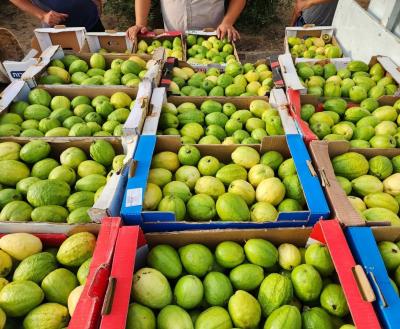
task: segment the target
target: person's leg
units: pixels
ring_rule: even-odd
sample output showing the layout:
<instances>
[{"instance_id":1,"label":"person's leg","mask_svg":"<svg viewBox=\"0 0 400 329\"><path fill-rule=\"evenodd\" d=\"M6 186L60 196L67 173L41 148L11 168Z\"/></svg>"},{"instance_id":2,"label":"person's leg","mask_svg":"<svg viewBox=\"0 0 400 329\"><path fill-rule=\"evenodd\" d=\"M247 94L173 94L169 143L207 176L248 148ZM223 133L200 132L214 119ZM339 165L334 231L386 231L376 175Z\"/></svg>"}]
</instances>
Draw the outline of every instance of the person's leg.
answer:
<instances>
[{"instance_id":1,"label":"person's leg","mask_svg":"<svg viewBox=\"0 0 400 329\"><path fill-rule=\"evenodd\" d=\"M104 32L105 30L105 29L101 21L101 19L99 19L95 25L89 30L87 31L90 32Z\"/></svg>"}]
</instances>

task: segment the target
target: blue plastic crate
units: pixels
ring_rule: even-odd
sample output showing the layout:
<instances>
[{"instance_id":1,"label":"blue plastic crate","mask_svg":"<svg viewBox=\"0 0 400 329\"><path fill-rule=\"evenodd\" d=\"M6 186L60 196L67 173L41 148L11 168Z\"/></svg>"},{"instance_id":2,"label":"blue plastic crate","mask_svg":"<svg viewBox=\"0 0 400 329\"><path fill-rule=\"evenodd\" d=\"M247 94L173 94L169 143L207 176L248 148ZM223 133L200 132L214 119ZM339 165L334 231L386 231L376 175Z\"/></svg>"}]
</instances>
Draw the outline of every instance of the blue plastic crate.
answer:
<instances>
[{"instance_id":1,"label":"blue plastic crate","mask_svg":"<svg viewBox=\"0 0 400 329\"><path fill-rule=\"evenodd\" d=\"M126 225L141 225L146 232L165 231L209 229L240 228L245 229L256 228L313 226L320 218L329 218L330 211L317 175L313 174L310 168L311 160L301 136L297 134L290 135L277 137L272 137L273 144L278 145L284 149L288 150L287 155L293 157L308 206L308 210L293 212L280 212L276 222L254 223L256 222L238 222L218 221L204 222L176 221L174 214L170 212L148 211L143 211L142 207L144 192L146 188L152 157L157 145L157 138L165 138L167 137L147 136L141 136L135 154L134 158L137 164L135 176L128 179L127 187L122 205L121 215ZM169 137L172 142L174 137ZM217 148L222 146L214 146Z\"/></svg>"},{"instance_id":2,"label":"blue plastic crate","mask_svg":"<svg viewBox=\"0 0 400 329\"><path fill-rule=\"evenodd\" d=\"M400 299L390 282L388 273L378 248L377 243L371 228L367 227L352 227L345 230L348 243L356 260L364 269L376 295L376 300L373 304L376 311L384 328L391 329L398 329L400 326Z\"/></svg>"}]
</instances>

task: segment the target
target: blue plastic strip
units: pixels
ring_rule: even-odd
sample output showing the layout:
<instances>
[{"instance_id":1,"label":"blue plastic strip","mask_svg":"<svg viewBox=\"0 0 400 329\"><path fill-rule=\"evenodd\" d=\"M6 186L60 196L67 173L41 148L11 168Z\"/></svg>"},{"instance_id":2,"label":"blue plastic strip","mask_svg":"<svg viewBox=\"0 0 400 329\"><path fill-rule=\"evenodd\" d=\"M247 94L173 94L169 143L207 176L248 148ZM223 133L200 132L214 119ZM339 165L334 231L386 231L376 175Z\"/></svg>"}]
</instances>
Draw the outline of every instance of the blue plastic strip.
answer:
<instances>
[{"instance_id":1,"label":"blue plastic strip","mask_svg":"<svg viewBox=\"0 0 400 329\"><path fill-rule=\"evenodd\" d=\"M134 155L134 159L137 163L134 177L128 179L127 185L124 196L121 208L121 216L125 223L132 225L142 224L142 216L141 218L143 199L146 187L153 154L157 139L156 136L149 135L147 136L140 136L137 148ZM129 196L133 194L141 195L141 199L133 203Z\"/></svg>"},{"instance_id":2,"label":"blue plastic strip","mask_svg":"<svg viewBox=\"0 0 400 329\"><path fill-rule=\"evenodd\" d=\"M317 176L312 176L308 166L307 165L307 161L311 161L310 157L301 135L297 134L288 134L286 137L290 152L291 152L304 193L310 213L309 225L313 225L321 218L327 219L331 213L319 180Z\"/></svg>"},{"instance_id":3,"label":"blue plastic strip","mask_svg":"<svg viewBox=\"0 0 400 329\"><path fill-rule=\"evenodd\" d=\"M357 262L362 265L373 288L376 296L376 301L373 303L382 324L388 329L398 329L400 326L400 299L391 284L387 271L371 229L368 227L354 227L345 229L346 237L352 252ZM372 279L372 275L374 276L378 287L377 287Z\"/></svg>"},{"instance_id":4,"label":"blue plastic strip","mask_svg":"<svg viewBox=\"0 0 400 329\"><path fill-rule=\"evenodd\" d=\"M115 192L112 198L112 201L110 206L109 207L109 215L112 217L116 217L120 216L121 207L123 199L124 194L126 187L129 170L127 166L122 172L120 179Z\"/></svg>"}]
</instances>

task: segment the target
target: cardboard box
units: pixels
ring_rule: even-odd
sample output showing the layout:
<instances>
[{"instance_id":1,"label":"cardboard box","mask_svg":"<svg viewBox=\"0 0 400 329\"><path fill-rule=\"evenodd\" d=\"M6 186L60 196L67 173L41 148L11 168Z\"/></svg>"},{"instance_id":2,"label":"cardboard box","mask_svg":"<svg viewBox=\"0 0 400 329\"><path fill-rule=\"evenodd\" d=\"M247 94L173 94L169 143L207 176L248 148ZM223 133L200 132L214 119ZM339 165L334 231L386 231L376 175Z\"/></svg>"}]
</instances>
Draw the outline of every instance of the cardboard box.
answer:
<instances>
[{"instance_id":1,"label":"cardboard box","mask_svg":"<svg viewBox=\"0 0 400 329\"><path fill-rule=\"evenodd\" d=\"M134 49L136 53L138 50L138 43L143 40L145 40L149 47L153 41L157 40L163 43L164 40L168 40L172 43L175 37L179 37L181 40L183 56L181 60L186 62L186 44L182 32L178 31L166 31L163 29L156 29L143 34L138 34L137 37Z\"/></svg>"},{"instance_id":2,"label":"cardboard box","mask_svg":"<svg viewBox=\"0 0 400 329\"><path fill-rule=\"evenodd\" d=\"M134 168L133 154L136 147L137 137L123 139L116 137L51 137L35 138L13 137L0 138L0 142L11 141L23 145L33 140L38 139L48 142L51 147L51 154L55 159L59 159L60 154L66 149L70 147L77 147L89 154L90 144L95 141L101 139L105 140L112 144L117 154L126 154L123 168L121 172L117 172L110 177L101 195L94 205L92 209L88 212L93 222L100 223L103 218L109 216L119 216L121 206L122 198L125 188L127 180ZM21 225L22 222L13 222L12 225ZM27 222L27 223L37 225L38 223ZM60 224L51 223L54 225L64 225Z\"/></svg>"},{"instance_id":3,"label":"cardboard box","mask_svg":"<svg viewBox=\"0 0 400 329\"><path fill-rule=\"evenodd\" d=\"M88 63L93 53L64 52L60 46L51 46L42 53L41 60L36 64L28 68L25 73L21 77L22 80L26 81L31 88L38 86L42 88L45 87L49 89L54 88L76 89L80 90L86 88L101 88L98 90L113 88L117 88L121 91L126 92L133 91L136 95L138 88L136 87L127 87L123 85L108 86L106 85L88 85L84 86L71 84L57 85L44 85L40 84L40 79L42 76L47 74L46 71L51 61L55 59L61 59L67 54L73 54ZM152 59L146 55L133 55L135 56L139 56L147 62L148 70L145 77L146 78L153 81L157 84L159 83L164 52L163 48L159 48L159 50L155 52ZM107 65L110 65L113 60L117 59L128 60L133 54L103 54Z\"/></svg>"},{"instance_id":4,"label":"cardboard box","mask_svg":"<svg viewBox=\"0 0 400 329\"><path fill-rule=\"evenodd\" d=\"M327 141L314 141L310 143L310 153L313 159L316 170L321 179L321 183L325 190L327 198L331 206L332 216L337 219L345 226L362 226L366 225L370 226L383 225L390 225L390 223L382 222L366 222L354 208L348 200L346 194L337 180L331 162L331 158L350 151L362 154L368 159L375 156L380 155L386 156L390 158L400 154L400 149L377 149L369 148L359 149L351 148L349 142L345 141L325 142Z\"/></svg>"},{"instance_id":5,"label":"cardboard box","mask_svg":"<svg viewBox=\"0 0 400 329\"><path fill-rule=\"evenodd\" d=\"M134 159L137 163L135 177L128 180L121 211L124 222L129 225L135 225L140 224L146 232L229 228L257 228L313 225L317 220L329 217L329 209L316 174L311 165L311 161L300 135L279 136L264 138L262 145L251 145L262 154L270 150L279 151L285 158L293 157L308 207L307 210L292 212L281 212L275 222L266 222L262 223L244 222L212 221L208 222L176 221L174 212L144 211L142 207L144 194L146 187L153 154L163 151L177 152L182 145L178 136L148 136L140 136ZM231 162L231 154L239 145L196 145L202 155L211 155L226 163Z\"/></svg>"},{"instance_id":6,"label":"cardboard box","mask_svg":"<svg viewBox=\"0 0 400 329\"><path fill-rule=\"evenodd\" d=\"M112 30L108 30L104 32L87 32L85 35L86 39L86 43L81 51L83 52L94 53L98 52L102 49L106 50L107 52L111 52L115 53L124 54L128 53L129 54L134 52L134 43L127 37L125 32L119 32Z\"/></svg>"},{"instance_id":7,"label":"cardboard box","mask_svg":"<svg viewBox=\"0 0 400 329\"><path fill-rule=\"evenodd\" d=\"M86 29L83 27L67 27L60 25L53 28L38 28L34 30L35 37L32 43L33 44L33 48L39 51L43 51L52 46L57 45L66 50L71 50L75 52L79 52L84 47L85 43L85 39Z\"/></svg>"},{"instance_id":8,"label":"cardboard box","mask_svg":"<svg viewBox=\"0 0 400 329\"><path fill-rule=\"evenodd\" d=\"M38 53L37 51L32 49L27 53L25 57L24 57L19 60L4 60L0 65L0 74L4 74L8 76L6 77L12 82L20 79L23 73L31 66L37 63L39 61L36 57ZM2 82L1 80L0 78L0 82Z\"/></svg>"},{"instance_id":9,"label":"cardboard box","mask_svg":"<svg viewBox=\"0 0 400 329\"><path fill-rule=\"evenodd\" d=\"M284 45L285 49L285 53L290 53L290 48L288 42L288 37L297 37L302 39L306 39L310 37L316 37L318 38L323 36L321 35L327 34L332 38L330 43L341 48L339 43L337 39L335 38L334 33L335 28L331 26L322 26L306 25L302 27L286 27L285 32Z\"/></svg>"},{"instance_id":10,"label":"cardboard box","mask_svg":"<svg viewBox=\"0 0 400 329\"><path fill-rule=\"evenodd\" d=\"M350 58L346 58L330 59L322 60L312 59L296 58L294 62L289 54L279 55L279 60L285 83L288 90L290 89L298 91L302 94L307 94L308 89L302 84L296 69L295 64L303 62L314 64L319 64L323 65L329 63L334 64L338 70L346 67L351 60ZM368 64L370 68L375 64L380 63L387 73L389 73L397 83L400 86L400 73L396 65L389 57L380 55L371 57L371 58ZM400 87L396 94L396 95L400 95Z\"/></svg>"},{"instance_id":11,"label":"cardboard box","mask_svg":"<svg viewBox=\"0 0 400 329\"><path fill-rule=\"evenodd\" d=\"M323 111L323 103L327 98L323 97L319 97L310 95L302 95L296 90L288 89L287 94L290 106L289 105L290 113L295 120L300 134L302 134L306 143L308 144L312 141L319 139L313 132L310 128L308 122L301 119L301 106L305 104L310 104L314 105L317 111ZM378 99L380 106L388 105L392 106L400 97L387 96L383 96ZM348 102L348 106L355 106L355 103Z\"/></svg>"},{"instance_id":12,"label":"cardboard box","mask_svg":"<svg viewBox=\"0 0 400 329\"><path fill-rule=\"evenodd\" d=\"M202 30L189 30L185 31L186 38L189 35L203 36L206 40L209 37L217 35L216 30L212 28L205 28ZM240 63L240 61L235 44L232 40L231 43L233 47L233 54L238 62ZM193 67L206 69L208 65L204 64L200 64L190 63ZM217 66L215 67L223 68L226 66L226 62L221 64L213 64ZM187 47L186 51L191 47L186 43L186 47ZM186 54L186 59L189 60L189 57L187 53Z\"/></svg>"},{"instance_id":13,"label":"cardboard box","mask_svg":"<svg viewBox=\"0 0 400 329\"><path fill-rule=\"evenodd\" d=\"M133 272L145 264L145 258L150 248L160 244L167 244L177 248L192 243L200 243L212 248L224 241L234 241L241 244L251 238L258 238L265 239L277 245L283 243L291 243L301 247L311 243L322 243L328 247L341 285L344 291L351 315L356 327L361 328L376 329L381 328L371 303L374 298L374 295L362 269L356 264L348 246L344 235L338 223L333 220L319 222L313 231L309 228L293 228L238 230L229 229L223 230L192 231L161 233L152 233L144 235L138 227L122 228L131 230L128 232L124 231L125 244L129 243L131 247L126 253L120 246L124 246L118 238L113 264L112 275L115 283L113 291L114 295L107 313L102 316L100 328L124 328L126 322ZM121 232L119 237L123 238Z\"/></svg>"},{"instance_id":14,"label":"cardboard box","mask_svg":"<svg viewBox=\"0 0 400 329\"><path fill-rule=\"evenodd\" d=\"M140 135L144 124L145 119L149 111L150 100L153 88L154 88L154 83L148 79L144 79L140 84L138 89L134 106L129 115L123 127L124 135L129 136L136 135Z\"/></svg>"},{"instance_id":15,"label":"cardboard box","mask_svg":"<svg viewBox=\"0 0 400 329\"><path fill-rule=\"evenodd\" d=\"M135 105L130 114L123 127L125 136L134 136L140 134L143 124L144 119L140 120L140 118L144 115L141 109L142 100L146 98L149 99L151 94L152 82L145 78L139 85L138 92L138 97L136 98L136 92L134 88L124 87L123 91L129 95L134 100L136 100ZM117 92L122 91L120 86L69 86L72 88L65 88L65 86L57 85L46 85L40 87L49 92L51 96L61 95L72 99L77 96L81 95L93 98L99 95L102 95L110 97ZM3 92L0 99L0 114L7 112L12 102L20 100L24 101L28 101L28 95L31 89L25 81L18 81L9 85ZM69 137L72 139L75 137Z\"/></svg>"},{"instance_id":16,"label":"cardboard box","mask_svg":"<svg viewBox=\"0 0 400 329\"><path fill-rule=\"evenodd\" d=\"M162 89L153 94L151 98L151 104L153 105L149 111L144 124L144 129L142 133L144 135L156 135L158 130L158 124L163 104L168 102L178 106L183 103L188 102L194 103L198 109L205 100L214 100L222 104L228 103L232 103L239 109L248 109L252 101L259 100L269 101L268 97L264 96L244 97L227 97L223 96L217 97L213 97L209 96L205 97L177 96L171 96L166 99L165 88ZM286 105L287 101L283 91L276 90L273 95L273 104L270 104L278 109L281 118L282 124L286 134L295 133L293 134L298 134L294 121L289 115Z\"/></svg>"},{"instance_id":17,"label":"cardboard box","mask_svg":"<svg viewBox=\"0 0 400 329\"><path fill-rule=\"evenodd\" d=\"M12 233L17 233L21 232L33 234L40 238L45 247L58 247L70 235L80 232L90 232L98 236L95 248L88 278L74 314L69 324L68 328L83 329L95 329L100 317L100 313L108 282L116 240L121 224L121 218L103 218L102 225L94 224L73 225L63 224L33 223L21 223L17 224L8 222L0 222L0 236Z\"/></svg>"},{"instance_id":18,"label":"cardboard box","mask_svg":"<svg viewBox=\"0 0 400 329\"><path fill-rule=\"evenodd\" d=\"M364 269L372 287L375 293L376 299L373 304L383 327L389 329L398 329L400 321L400 315L399 311L400 305L400 299L390 282L388 273L378 248L377 242L384 241L398 242L400 238L400 228L396 227L376 227L372 228L362 227L350 227L345 230L347 240L355 259Z\"/></svg>"}]
</instances>

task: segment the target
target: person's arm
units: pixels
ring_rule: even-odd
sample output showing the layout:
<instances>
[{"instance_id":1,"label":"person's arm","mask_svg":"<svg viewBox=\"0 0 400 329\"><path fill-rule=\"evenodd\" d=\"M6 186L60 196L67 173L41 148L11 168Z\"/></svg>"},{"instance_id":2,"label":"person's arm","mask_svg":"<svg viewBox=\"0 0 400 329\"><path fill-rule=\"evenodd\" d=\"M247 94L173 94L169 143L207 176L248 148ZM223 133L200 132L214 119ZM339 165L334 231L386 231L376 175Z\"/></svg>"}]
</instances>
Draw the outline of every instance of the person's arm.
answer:
<instances>
[{"instance_id":1,"label":"person's arm","mask_svg":"<svg viewBox=\"0 0 400 329\"><path fill-rule=\"evenodd\" d=\"M128 37L133 41L136 37L138 33L145 33L149 30L147 28L148 22L148 16L150 11L151 1L152 0L136 0L135 3L135 15L136 19L135 21L135 25L130 27L126 32Z\"/></svg>"},{"instance_id":2,"label":"person's arm","mask_svg":"<svg viewBox=\"0 0 400 329\"><path fill-rule=\"evenodd\" d=\"M103 1L101 0L92 0L96 5L98 9L99 18L102 14L103 10Z\"/></svg>"},{"instance_id":3,"label":"person's arm","mask_svg":"<svg viewBox=\"0 0 400 329\"><path fill-rule=\"evenodd\" d=\"M223 20L217 29L217 34L220 39L224 38L226 35L230 41L235 41L241 38L238 31L233 26L236 21L240 15L246 4L246 0L230 0L227 12Z\"/></svg>"},{"instance_id":4,"label":"person's arm","mask_svg":"<svg viewBox=\"0 0 400 329\"><path fill-rule=\"evenodd\" d=\"M296 1L292 18L292 26L296 24L295 23L300 16L302 11L316 5L328 3L335 1L333 0L296 0Z\"/></svg>"},{"instance_id":5,"label":"person's arm","mask_svg":"<svg viewBox=\"0 0 400 329\"><path fill-rule=\"evenodd\" d=\"M56 11L51 11L47 12L35 5L29 0L10 0L11 4L12 3L24 12L28 13L37 18L42 22L52 26L62 23L68 16L67 14L55 12Z\"/></svg>"}]
</instances>

